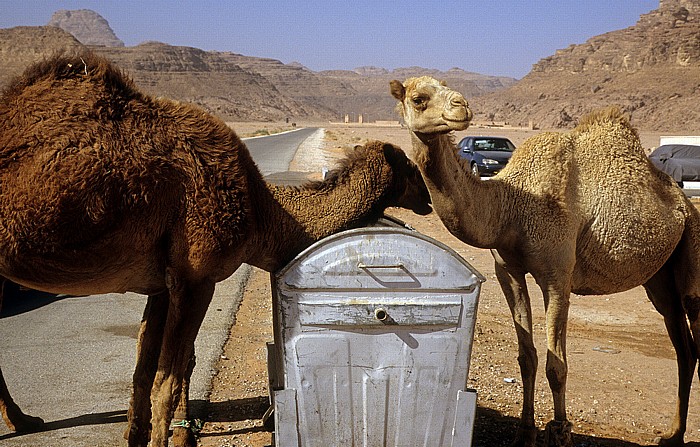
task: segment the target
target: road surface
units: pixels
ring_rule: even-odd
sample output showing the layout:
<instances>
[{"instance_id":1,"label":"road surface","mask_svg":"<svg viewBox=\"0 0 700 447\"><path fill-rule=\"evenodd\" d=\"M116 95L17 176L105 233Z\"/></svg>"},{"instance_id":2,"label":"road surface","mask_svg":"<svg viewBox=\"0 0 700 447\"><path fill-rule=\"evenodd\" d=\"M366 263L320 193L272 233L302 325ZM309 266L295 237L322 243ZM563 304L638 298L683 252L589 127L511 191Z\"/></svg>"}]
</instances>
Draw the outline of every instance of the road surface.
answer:
<instances>
[{"instance_id":1,"label":"road surface","mask_svg":"<svg viewBox=\"0 0 700 447\"><path fill-rule=\"evenodd\" d=\"M0 317L0 364L12 395L25 412L43 418L47 423L45 432L19 435L12 433L0 421L0 444L4 447L113 447L127 445L122 436L126 426L126 413L131 391L131 379L135 362L135 341L146 298L135 294L111 294L82 297L58 298L52 295L33 292L22 292L14 297L6 297ZM230 278L218 284L213 300L198 336L196 345L197 365L193 374L191 396L195 410L199 401L205 399L213 372L213 363L218 357L233 320L250 267L244 265ZM263 175L275 176L279 171L286 171L298 146L317 129L302 129L280 135L245 140Z\"/></svg>"}]
</instances>

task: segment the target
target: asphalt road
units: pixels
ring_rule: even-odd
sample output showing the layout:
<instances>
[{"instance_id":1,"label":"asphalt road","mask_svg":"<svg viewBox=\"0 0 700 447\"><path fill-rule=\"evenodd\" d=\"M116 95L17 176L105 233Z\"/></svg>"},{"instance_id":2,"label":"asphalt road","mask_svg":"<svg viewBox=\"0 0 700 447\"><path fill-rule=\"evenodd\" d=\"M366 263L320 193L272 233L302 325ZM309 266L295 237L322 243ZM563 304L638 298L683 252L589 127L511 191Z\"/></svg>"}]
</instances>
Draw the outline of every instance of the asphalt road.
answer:
<instances>
[{"instance_id":1,"label":"asphalt road","mask_svg":"<svg viewBox=\"0 0 700 447\"><path fill-rule=\"evenodd\" d=\"M146 298L135 294L111 294L82 297L61 297L33 292L20 292L16 296L6 297L0 317L0 364L9 389L15 400L26 413L43 418L47 423L45 432L18 435L11 432L0 422L0 445L10 447L110 447L127 445L122 436L126 426L126 412L131 391L131 378L135 362L135 341ZM197 365L193 374L191 396L196 410L198 401L205 399L213 372L213 362L217 359L235 316L242 290L251 268L244 265L233 276L217 285L214 298L196 341ZM289 133L245 140L263 175L274 177L287 170L288 166L301 143L317 129L302 129Z\"/></svg>"},{"instance_id":2,"label":"asphalt road","mask_svg":"<svg viewBox=\"0 0 700 447\"><path fill-rule=\"evenodd\" d=\"M700 197L700 182L686 182L685 181L683 190L687 197Z\"/></svg>"}]
</instances>

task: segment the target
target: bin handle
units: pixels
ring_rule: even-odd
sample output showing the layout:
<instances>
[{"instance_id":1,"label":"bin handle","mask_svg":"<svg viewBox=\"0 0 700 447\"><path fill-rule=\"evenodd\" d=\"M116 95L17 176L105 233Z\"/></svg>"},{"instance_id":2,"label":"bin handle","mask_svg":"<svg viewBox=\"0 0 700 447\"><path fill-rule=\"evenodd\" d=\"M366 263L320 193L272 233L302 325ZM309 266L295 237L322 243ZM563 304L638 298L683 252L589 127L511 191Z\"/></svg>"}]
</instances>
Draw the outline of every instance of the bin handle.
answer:
<instances>
[{"instance_id":1,"label":"bin handle","mask_svg":"<svg viewBox=\"0 0 700 447\"><path fill-rule=\"evenodd\" d=\"M357 267L381 285L388 288L420 288L421 286L420 282L402 263L390 264L366 264L362 262L358 262ZM382 269L392 269L400 271L403 275L395 281L389 281L379 277L380 273L372 270L380 270ZM390 274L395 272L386 272Z\"/></svg>"},{"instance_id":2,"label":"bin handle","mask_svg":"<svg viewBox=\"0 0 700 447\"><path fill-rule=\"evenodd\" d=\"M367 269L371 268L380 269L405 269L404 265L400 263L396 264L378 264L374 265L366 264L361 262L356 266L360 269Z\"/></svg>"}]
</instances>

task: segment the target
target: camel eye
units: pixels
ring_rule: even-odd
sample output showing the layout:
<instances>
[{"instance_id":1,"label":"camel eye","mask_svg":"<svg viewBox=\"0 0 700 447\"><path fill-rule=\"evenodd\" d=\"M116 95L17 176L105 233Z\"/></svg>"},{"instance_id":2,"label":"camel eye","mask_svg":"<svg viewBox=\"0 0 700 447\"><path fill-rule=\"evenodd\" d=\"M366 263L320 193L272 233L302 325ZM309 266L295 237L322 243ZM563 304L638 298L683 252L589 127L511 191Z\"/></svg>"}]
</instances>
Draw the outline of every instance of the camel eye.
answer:
<instances>
[{"instance_id":1,"label":"camel eye","mask_svg":"<svg viewBox=\"0 0 700 447\"><path fill-rule=\"evenodd\" d=\"M420 96L418 97L416 97L412 98L412 101L415 106L420 107L425 105L427 101L427 98Z\"/></svg>"}]
</instances>

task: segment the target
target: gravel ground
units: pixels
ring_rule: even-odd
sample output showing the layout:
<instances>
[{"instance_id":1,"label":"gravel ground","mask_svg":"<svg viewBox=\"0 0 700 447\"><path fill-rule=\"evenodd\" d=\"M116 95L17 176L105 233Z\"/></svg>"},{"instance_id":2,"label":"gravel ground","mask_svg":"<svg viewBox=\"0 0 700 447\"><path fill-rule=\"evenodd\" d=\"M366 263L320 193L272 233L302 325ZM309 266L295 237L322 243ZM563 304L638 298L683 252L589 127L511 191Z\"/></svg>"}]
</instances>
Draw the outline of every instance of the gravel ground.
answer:
<instances>
[{"instance_id":1,"label":"gravel ground","mask_svg":"<svg viewBox=\"0 0 700 447\"><path fill-rule=\"evenodd\" d=\"M660 316L648 301L641 287L623 293L606 296L572 296L568 336L569 379L567 387L568 414L574 428L575 444L582 447L605 446L631 447L653 445L656 437L669 428L675 405L676 373L675 357ZM425 217L416 216L403 210L392 209L387 213L408 222L419 231L452 247L488 279L482 287L473 346L469 383L478 393L478 407L473 446L495 447L508 445L516 431L521 405L522 390L517 362L517 344L510 314L494 275L492 259L488 251L467 246L450 235L434 213ZM268 273L254 269L217 368L209 401L202 409L206 424L200 440L202 447L252 446L261 447L272 445L272 434L263 426L261 418L268 406L266 354L265 342L272 340L271 297ZM292 169L303 167L314 177L335 160L344 148L373 139L379 139L407 147L409 143L407 130L396 127L350 126L326 126L322 146L316 139L312 147L300 149ZM536 396L536 417L542 429L552 414L551 397L544 373L544 322L541 295L534 282L530 280L537 346L540 357ZM689 446L700 446L700 412L698 384L694 382L686 440ZM508 136L518 145L533 132L520 129L471 129L463 133L494 134ZM642 134L642 142L648 149L658 144L658 134Z\"/></svg>"}]
</instances>

